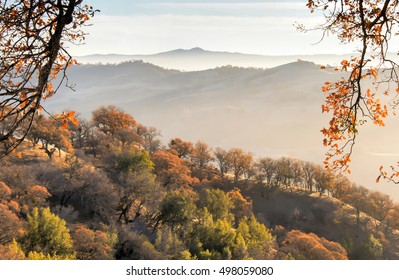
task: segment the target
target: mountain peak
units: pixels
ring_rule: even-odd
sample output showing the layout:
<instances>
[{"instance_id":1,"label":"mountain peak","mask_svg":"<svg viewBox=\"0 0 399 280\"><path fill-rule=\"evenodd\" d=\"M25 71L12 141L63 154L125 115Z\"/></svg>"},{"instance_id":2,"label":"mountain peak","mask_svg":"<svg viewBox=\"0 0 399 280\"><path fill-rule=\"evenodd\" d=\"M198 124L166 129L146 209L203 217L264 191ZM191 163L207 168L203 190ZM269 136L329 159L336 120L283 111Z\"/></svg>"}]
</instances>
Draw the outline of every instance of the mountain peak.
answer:
<instances>
[{"instance_id":1,"label":"mountain peak","mask_svg":"<svg viewBox=\"0 0 399 280\"><path fill-rule=\"evenodd\" d=\"M193 48L187 51L194 52L205 52L205 50L199 47L194 47L196 48Z\"/></svg>"},{"instance_id":2,"label":"mountain peak","mask_svg":"<svg viewBox=\"0 0 399 280\"><path fill-rule=\"evenodd\" d=\"M199 54L206 53L207 51L199 47L193 47L195 48L187 49L177 49L165 52L163 52L156 54L156 56L163 55L182 55Z\"/></svg>"}]
</instances>

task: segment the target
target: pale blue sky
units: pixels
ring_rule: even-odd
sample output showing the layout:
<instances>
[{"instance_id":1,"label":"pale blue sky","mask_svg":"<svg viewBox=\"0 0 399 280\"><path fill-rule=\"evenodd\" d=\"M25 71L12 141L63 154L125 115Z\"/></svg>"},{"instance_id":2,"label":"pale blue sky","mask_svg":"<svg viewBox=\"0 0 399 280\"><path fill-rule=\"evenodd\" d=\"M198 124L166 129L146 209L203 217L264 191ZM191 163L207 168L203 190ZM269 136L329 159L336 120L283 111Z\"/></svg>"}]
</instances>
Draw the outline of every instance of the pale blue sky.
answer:
<instances>
[{"instance_id":1,"label":"pale blue sky","mask_svg":"<svg viewBox=\"0 0 399 280\"><path fill-rule=\"evenodd\" d=\"M92 26L86 29L88 33L85 46L71 47L70 52L75 55L100 54L151 54L180 48L187 49L198 47L209 50L271 55L329 53L347 53L355 51L354 47L339 45L335 39L329 38L317 45L311 45L319 40L321 36L320 32L305 33L298 33L294 26L295 22L303 23L310 27L323 20L319 15L311 14L306 7L306 0L269 1L261 0L242 1L236 0L136 0L94 0L91 4L100 11L92 21Z\"/></svg>"},{"instance_id":2,"label":"pale blue sky","mask_svg":"<svg viewBox=\"0 0 399 280\"><path fill-rule=\"evenodd\" d=\"M163 15L167 14L190 15L198 15L211 16L220 15L229 16L233 15L242 16L265 16L270 15L278 9L284 9L287 14L291 14L294 10L297 15L298 5L305 7L304 0L293 0L279 1L275 0L271 1L259 0L244 1L236 0L175 0L115 0L111 1L103 0L95 0L93 4L97 9L100 9L102 14L109 15ZM292 5L294 3L297 5Z\"/></svg>"}]
</instances>

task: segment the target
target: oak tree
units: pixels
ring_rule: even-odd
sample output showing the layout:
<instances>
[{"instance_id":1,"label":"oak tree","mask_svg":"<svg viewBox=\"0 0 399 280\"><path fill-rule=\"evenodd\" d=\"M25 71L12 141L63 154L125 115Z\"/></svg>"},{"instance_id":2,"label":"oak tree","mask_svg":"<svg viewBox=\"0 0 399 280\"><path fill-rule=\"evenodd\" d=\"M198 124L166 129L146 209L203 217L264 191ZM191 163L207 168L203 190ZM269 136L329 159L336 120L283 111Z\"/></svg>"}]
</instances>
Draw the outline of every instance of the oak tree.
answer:
<instances>
[{"instance_id":1,"label":"oak tree","mask_svg":"<svg viewBox=\"0 0 399 280\"><path fill-rule=\"evenodd\" d=\"M197 210L195 203L198 199L197 194L193 191L189 189L185 188L180 188L173 191L169 191L166 196L162 201L160 207L159 212L155 219L154 228L163 225L167 225L174 230L182 229L183 228L188 227L193 220L194 219L194 215Z\"/></svg>"},{"instance_id":2,"label":"oak tree","mask_svg":"<svg viewBox=\"0 0 399 280\"><path fill-rule=\"evenodd\" d=\"M101 106L101 107L92 112L92 119L93 123L100 131L109 136L119 141L123 146L130 145L134 143L142 143L142 138L137 134L138 128L138 123L130 114L126 113L121 109L114 106Z\"/></svg>"},{"instance_id":3,"label":"oak tree","mask_svg":"<svg viewBox=\"0 0 399 280\"><path fill-rule=\"evenodd\" d=\"M28 139L32 140L34 146L40 141L42 145L41 150L42 148L51 160L55 152L58 150L58 154L61 158L61 151L72 152L73 150L72 144L70 140L71 136L71 132L66 128L62 126L59 122L53 118L41 115L34 118L32 125L31 131L27 135Z\"/></svg>"},{"instance_id":4,"label":"oak tree","mask_svg":"<svg viewBox=\"0 0 399 280\"><path fill-rule=\"evenodd\" d=\"M75 62L67 51L67 43L79 44L83 42L85 34L82 28L95 12L91 6L83 5L83 0L18 1L0 0L0 7L0 132L0 156L4 156L14 149L22 142L30 128L36 112L42 109L41 105L42 101L54 95L66 79L65 70ZM65 114L59 117L65 119L73 116Z\"/></svg>"},{"instance_id":5,"label":"oak tree","mask_svg":"<svg viewBox=\"0 0 399 280\"><path fill-rule=\"evenodd\" d=\"M214 159L218 167L219 173L221 178L223 179L228 172L230 171L231 167L231 158L230 160L231 155L225 150L219 147L217 147L214 152Z\"/></svg>"},{"instance_id":6,"label":"oak tree","mask_svg":"<svg viewBox=\"0 0 399 280\"><path fill-rule=\"evenodd\" d=\"M210 163L213 159L212 155L212 151L210 147L205 143L201 141L197 141L193 147L190 159L192 167L191 167L193 175L194 176L198 178L200 180L207 179L209 178L211 173L212 173L212 168L210 167Z\"/></svg>"},{"instance_id":7,"label":"oak tree","mask_svg":"<svg viewBox=\"0 0 399 280\"><path fill-rule=\"evenodd\" d=\"M316 188L320 195L320 196L326 192L324 191L326 191L330 192L333 187L334 181L334 175L331 171L323 169L322 167L318 166L317 165L315 172L315 184Z\"/></svg>"},{"instance_id":8,"label":"oak tree","mask_svg":"<svg viewBox=\"0 0 399 280\"><path fill-rule=\"evenodd\" d=\"M389 196L380 192L376 191L372 191L368 196L368 201L370 214L374 217L379 221L384 223L386 219L388 214L393 207L394 205L393 201L391 200Z\"/></svg>"},{"instance_id":9,"label":"oak tree","mask_svg":"<svg viewBox=\"0 0 399 280\"><path fill-rule=\"evenodd\" d=\"M283 242L282 250L292 255L295 259L310 260L343 260L348 259L346 250L338 243L330 241L324 238L320 237L313 233L308 234L297 230L292 230L287 234L286 238Z\"/></svg>"},{"instance_id":10,"label":"oak tree","mask_svg":"<svg viewBox=\"0 0 399 280\"><path fill-rule=\"evenodd\" d=\"M316 165L310 162L302 162L303 177L305 177L303 179L305 186L309 191L311 194L313 191L313 189L315 182Z\"/></svg>"},{"instance_id":11,"label":"oak tree","mask_svg":"<svg viewBox=\"0 0 399 280\"><path fill-rule=\"evenodd\" d=\"M271 158L267 157L263 157L258 160L254 165L255 169L255 177L257 182L261 189L261 196L269 199L269 194L277 189L278 185L276 179L277 173L276 175L277 168L276 161Z\"/></svg>"},{"instance_id":12,"label":"oak tree","mask_svg":"<svg viewBox=\"0 0 399 280\"><path fill-rule=\"evenodd\" d=\"M0 203L0 225L1 223L0 232L0 244L2 245L10 243L14 238L18 237L19 232L22 228L22 222L16 214L5 204Z\"/></svg>"},{"instance_id":13,"label":"oak tree","mask_svg":"<svg viewBox=\"0 0 399 280\"><path fill-rule=\"evenodd\" d=\"M157 177L157 179L161 184L169 190L177 189L181 187L185 187L190 186L199 180L192 178L190 170L187 166L187 162L183 159L174 154L172 150L171 152L158 151L152 155L151 160L155 163L154 172Z\"/></svg>"},{"instance_id":14,"label":"oak tree","mask_svg":"<svg viewBox=\"0 0 399 280\"><path fill-rule=\"evenodd\" d=\"M158 209L164 194L158 182L156 182L154 175L147 170L135 172L130 172L126 174L121 174L120 184L117 185L118 190L117 191L118 201L116 210L118 215L118 222L127 224L133 222L140 217L151 217Z\"/></svg>"},{"instance_id":15,"label":"oak tree","mask_svg":"<svg viewBox=\"0 0 399 280\"><path fill-rule=\"evenodd\" d=\"M251 166L253 159L252 155L243 151L242 149L238 148L233 148L228 151L229 155L229 158L231 162L231 166L234 176L234 183L237 184L240 178Z\"/></svg>"},{"instance_id":16,"label":"oak tree","mask_svg":"<svg viewBox=\"0 0 399 280\"><path fill-rule=\"evenodd\" d=\"M175 138L171 140L170 141L168 145L170 149L170 151L173 151L179 158L183 158L187 159L192 152L193 150L193 145L191 142L183 140L180 138Z\"/></svg>"},{"instance_id":17,"label":"oak tree","mask_svg":"<svg viewBox=\"0 0 399 280\"><path fill-rule=\"evenodd\" d=\"M355 213L357 227L359 227L361 220L361 212L365 211L367 209L368 201L369 190L364 187L360 186L359 187L355 186L353 186L350 190L349 194L342 198L343 201L346 202L351 205L355 208L356 214Z\"/></svg>"},{"instance_id":18,"label":"oak tree","mask_svg":"<svg viewBox=\"0 0 399 280\"><path fill-rule=\"evenodd\" d=\"M253 215L252 204L252 200L249 198L244 198L241 193L241 192L238 188L234 188L234 189L227 193L227 197L229 198L233 205L232 210L231 209L233 216L234 214L236 224L238 224L242 219L246 217L250 217Z\"/></svg>"},{"instance_id":19,"label":"oak tree","mask_svg":"<svg viewBox=\"0 0 399 280\"><path fill-rule=\"evenodd\" d=\"M113 259L114 255L114 248L116 240L113 240L112 236L101 230L91 230L85 226L81 225L76 228L73 234L74 243L74 247L76 251L76 258L82 260L109 260Z\"/></svg>"},{"instance_id":20,"label":"oak tree","mask_svg":"<svg viewBox=\"0 0 399 280\"><path fill-rule=\"evenodd\" d=\"M328 168L349 172L350 159L356 140L361 125L369 121L379 126L385 126L384 120L388 115L390 108L381 101L384 95L391 97L393 101L391 105L393 109L398 105L399 81L398 64L388 56L391 38L395 35L395 29L398 23L399 2L395 0L344 0L336 1L324 0L320 1L308 0L307 5L311 12L320 11L326 20L315 28L323 30L323 37L327 34L335 34L342 43L360 42L360 46L357 53L348 60L342 60L340 66L335 70L345 72L339 81L327 81L321 90L326 94L325 104L322 105L322 111L332 115L328 126L322 130L324 137L324 145L329 148L325 163ZM394 169L392 176L383 170L380 175L392 180L399 175ZM366 84L371 82L372 86Z\"/></svg>"},{"instance_id":21,"label":"oak tree","mask_svg":"<svg viewBox=\"0 0 399 280\"><path fill-rule=\"evenodd\" d=\"M145 149L151 153L152 153L160 149L161 143L160 139L158 138L161 136L161 132L155 128L153 127L147 127L139 124L137 132L142 138L143 140L143 145L144 149Z\"/></svg>"}]
</instances>

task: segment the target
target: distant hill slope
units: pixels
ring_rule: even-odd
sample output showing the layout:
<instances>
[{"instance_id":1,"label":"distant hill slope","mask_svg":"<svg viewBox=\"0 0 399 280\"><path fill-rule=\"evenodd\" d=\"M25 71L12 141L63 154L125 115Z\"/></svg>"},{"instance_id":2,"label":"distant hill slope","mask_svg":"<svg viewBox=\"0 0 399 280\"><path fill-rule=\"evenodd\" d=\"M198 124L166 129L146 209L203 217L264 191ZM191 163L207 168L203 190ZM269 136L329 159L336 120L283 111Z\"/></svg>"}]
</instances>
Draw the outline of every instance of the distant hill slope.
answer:
<instances>
[{"instance_id":1,"label":"distant hill slope","mask_svg":"<svg viewBox=\"0 0 399 280\"><path fill-rule=\"evenodd\" d=\"M110 54L98 54L76 57L79 63L84 64L115 64L135 60L140 60L170 69L176 69L186 71L197 71L229 65L241 67L272 68L281 65L297 61L298 59L302 60L311 61L318 64L327 65L339 65L343 59L348 59L355 54L351 53L339 55L333 54L294 55L263 55L236 53L205 50L198 47L190 49L179 49L155 54L145 55L132 55ZM397 60L397 53L388 53L389 59Z\"/></svg>"},{"instance_id":2,"label":"distant hill slope","mask_svg":"<svg viewBox=\"0 0 399 280\"><path fill-rule=\"evenodd\" d=\"M270 69L225 67L193 72L181 72L173 70L167 70L151 64L140 62L132 62L115 65L94 65L74 66L69 73L69 80L76 85L76 92L60 93L44 104L48 109L54 112L71 109L81 113L85 117L89 117L91 111L104 104L111 104L121 107L145 124L161 128L165 140L177 136L193 140L201 139L215 146L221 145L238 146L256 152L261 148L275 150L271 154L287 154L287 149L292 152L292 156L302 156L294 151L305 148L307 153L316 148L320 140L319 129L322 125L319 111L324 96L319 92L322 81L331 79L335 74L322 70L312 62L298 61ZM293 137L298 140L294 149L284 144L291 143Z\"/></svg>"},{"instance_id":3,"label":"distant hill slope","mask_svg":"<svg viewBox=\"0 0 399 280\"><path fill-rule=\"evenodd\" d=\"M86 65L74 66L68 71L69 83L75 85L75 93L65 88L44 103L45 108L54 113L67 109L78 111L85 118L89 118L92 111L102 105L116 105L134 116L141 123L161 129L164 142L175 136L192 141L202 140L214 147L240 147L259 156L269 156L274 157L289 156L320 163L325 159L320 130L328 123L328 115L320 113L324 97L320 87L327 81L335 81L341 77L342 73L322 69L314 63L301 60L293 62L268 69L243 68L227 66L200 71L184 72L166 69L152 64L139 61L122 63L117 65ZM351 180L370 188L374 188L379 166L383 164L388 166L397 161L395 154L399 153L395 139L399 139L399 131L388 128L397 125L397 119L390 119L387 128L382 129L365 125L359 136L353 159ZM399 188L394 188L380 184L379 189L399 200Z\"/></svg>"},{"instance_id":4,"label":"distant hill slope","mask_svg":"<svg viewBox=\"0 0 399 280\"><path fill-rule=\"evenodd\" d=\"M338 64L343 59L348 59L352 54L342 55L325 54L319 55L291 55L277 56L249 54L214 51L209 51L197 47L190 49L180 49L149 55L125 55L115 54L99 55L101 54L76 57L79 63L86 64L96 64L100 63L105 64L110 63L112 64L124 62L131 60L141 60L167 68L188 71L195 71L202 70L229 65L243 67L269 68L296 61L298 59L312 61L321 64Z\"/></svg>"}]
</instances>

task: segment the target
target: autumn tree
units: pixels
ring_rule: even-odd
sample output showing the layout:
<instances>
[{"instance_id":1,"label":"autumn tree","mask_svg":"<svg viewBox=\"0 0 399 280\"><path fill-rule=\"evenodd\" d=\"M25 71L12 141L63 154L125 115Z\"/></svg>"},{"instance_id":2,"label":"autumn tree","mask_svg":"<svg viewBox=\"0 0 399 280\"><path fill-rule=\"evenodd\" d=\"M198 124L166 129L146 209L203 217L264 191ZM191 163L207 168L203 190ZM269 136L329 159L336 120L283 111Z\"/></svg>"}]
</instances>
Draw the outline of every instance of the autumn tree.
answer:
<instances>
[{"instance_id":1,"label":"autumn tree","mask_svg":"<svg viewBox=\"0 0 399 280\"><path fill-rule=\"evenodd\" d=\"M194 145L190 157L190 161L192 166L192 170L193 176L197 177L201 182L204 179L208 179L210 176L212 172L212 167L211 169L210 163L213 159L212 152L211 148L205 143L201 141L197 141Z\"/></svg>"},{"instance_id":2,"label":"autumn tree","mask_svg":"<svg viewBox=\"0 0 399 280\"><path fill-rule=\"evenodd\" d=\"M334 175L331 171L323 169L321 166L317 166L315 170L315 176L314 176L316 188L320 195L320 196L326 192L326 191L330 192L333 187L334 181Z\"/></svg>"},{"instance_id":3,"label":"autumn tree","mask_svg":"<svg viewBox=\"0 0 399 280\"><path fill-rule=\"evenodd\" d=\"M142 137L143 141L143 145L144 149L145 149L151 153L152 153L160 149L161 143L160 139L158 138L161 136L161 132L155 128L153 127L147 127L139 124L137 133Z\"/></svg>"},{"instance_id":4,"label":"autumn tree","mask_svg":"<svg viewBox=\"0 0 399 280\"><path fill-rule=\"evenodd\" d=\"M230 171L231 167L231 158L230 160L231 155L225 150L219 147L217 147L214 151L214 159L218 167L219 173L221 178L224 179L225 175Z\"/></svg>"},{"instance_id":5,"label":"autumn tree","mask_svg":"<svg viewBox=\"0 0 399 280\"><path fill-rule=\"evenodd\" d=\"M13 239L18 237L20 229L21 231L22 229L22 222L15 212L13 211L12 211L8 205L1 203L0 204L0 225L1 223L0 232L0 245L5 245L11 243Z\"/></svg>"},{"instance_id":6,"label":"autumn tree","mask_svg":"<svg viewBox=\"0 0 399 280\"><path fill-rule=\"evenodd\" d=\"M377 191L373 191L369 193L368 198L368 204L370 209L367 209L369 213L379 221L382 223L384 223L391 209L393 208L394 204L393 202L388 195L382 193Z\"/></svg>"},{"instance_id":7,"label":"autumn tree","mask_svg":"<svg viewBox=\"0 0 399 280\"><path fill-rule=\"evenodd\" d=\"M31 131L27 135L28 139L31 139L34 146L40 141L42 145L41 149L43 149L51 160L52 158L57 149L60 157L61 155L61 151L72 152L73 148L70 139L71 132L66 128L61 125L58 121L53 118L42 115L36 117L33 121Z\"/></svg>"},{"instance_id":8,"label":"autumn tree","mask_svg":"<svg viewBox=\"0 0 399 280\"><path fill-rule=\"evenodd\" d=\"M336 198L338 199L342 199L343 198L350 193L350 190L352 186L352 184L349 180L348 178L341 174L337 176L335 176L333 184L333 188L331 190L331 195Z\"/></svg>"},{"instance_id":9,"label":"autumn tree","mask_svg":"<svg viewBox=\"0 0 399 280\"><path fill-rule=\"evenodd\" d=\"M369 193L369 190L362 186L352 186L349 193L343 199L343 201L351 205L355 208L356 214L355 213L357 227L359 228L361 220L361 212L365 211L367 208L368 202L367 198Z\"/></svg>"},{"instance_id":10,"label":"autumn tree","mask_svg":"<svg viewBox=\"0 0 399 280\"><path fill-rule=\"evenodd\" d=\"M77 169L72 177L66 178L63 184L57 174L55 178L52 179L57 181L52 185L50 190L53 195L53 201L56 201L60 207L66 207L71 206L78 210L81 217L88 218L93 221L99 220L102 222L109 222L114 219L111 217L114 215L117 202L117 196L115 187L110 180L106 173L100 170L96 170L93 166L82 165Z\"/></svg>"},{"instance_id":11,"label":"autumn tree","mask_svg":"<svg viewBox=\"0 0 399 280\"><path fill-rule=\"evenodd\" d=\"M303 260L343 260L348 259L346 250L338 243L330 241L324 238L318 236L312 233L307 234L298 230L293 230L287 233L286 239L283 242L282 250L290 255L296 259Z\"/></svg>"},{"instance_id":12,"label":"autumn tree","mask_svg":"<svg viewBox=\"0 0 399 280\"><path fill-rule=\"evenodd\" d=\"M278 187L278 183L276 179L277 177L277 166L276 161L271 158L267 157L263 157L258 160L255 164L255 177L261 189L261 193L262 197L266 197L268 200L270 194L275 191Z\"/></svg>"},{"instance_id":13,"label":"autumn tree","mask_svg":"<svg viewBox=\"0 0 399 280\"><path fill-rule=\"evenodd\" d=\"M51 97L65 81L65 69L75 62L66 50L67 43L80 44L83 40L85 35L82 28L94 13L93 7L82 4L83 0L52 0L50 1L0 1L0 35L1 41L0 50L0 124L2 132L0 136L0 153L3 157L22 142L30 128L34 117L37 111L42 109L41 104L43 100ZM58 83L54 84L57 77Z\"/></svg>"},{"instance_id":14,"label":"autumn tree","mask_svg":"<svg viewBox=\"0 0 399 280\"><path fill-rule=\"evenodd\" d=\"M0 260L25 260L26 258L25 254L22 249L20 245L14 239L13 242L9 244L5 245L0 245Z\"/></svg>"},{"instance_id":15,"label":"autumn tree","mask_svg":"<svg viewBox=\"0 0 399 280\"><path fill-rule=\"evenodd\" d=\"M359 42L358 54L353 56L348 60L343 60L336 70L345 72L339 81L327 81L321 90L326 94L325 104L322 105L322 111L332 115L328 126L322 130L324 137L324 145L328 148L327 157L325 163L328 168L350 172L349 167L350 159L356 140L361 125L369 121L379 126L384 126L384 119L388 116L389 107L381 101L383 96L391 95L393 108L397 107L399 88L398 64L387 56L390 49L390 40L395 33L394 29L397 25L398 2L390 0L379 0L367 1L363 0L329 1L317 1L309 0L307 5L311 12L319 11L324 15L325 21L315 28L323 30L323 37L327 34L335 34L342 43ZM392 180L395 176L399 176L395 169L391 177L387 172L382 172L381 176ZM372 83L371 88L366 82ZM305 30L301 25L300 29Z\"/></svg>"},{"instance_id":16,"label":"autumn tree","mask_svg":"<svg viewBox=\"0 0 399 280\"><path fill-rule=\"evenodd\" d=\"M49 204L48 200L51 196L51 195L46 187L36 185L36 186L29 187L26 192L26 193L21 196L20 195L19 201L22 205L22 209L25 214L30 211L37 207L41 208L40 207L44 208L49 206Z\"/></svg>"},{"instance_id":17,"label":"autumn tree","mask_svg":"<svg viewBox=\"0 0 399 280\"><path fill-rule=\"evenodd\" d=\"M310 162L302 162L303 178L304 183L306 187L309 191L311 193L313 192L313 188L315 184L315 178L316 168L315 164L314 164Z\"/></svg>"},{"instance_id":18,"label":"autumn tree","mask_svg":"<svg viewBox=\"0 0 399 280\"><path fill-rule=\"evenodd\" d=\"M277 174L276 179L279 185L283 185L287 188L288 187L293 183L292 178L293 180L293 168L292 170L293 160L290 158L285 157L278 159L276 162Z\"/></svg>"},{"instance_id":19,"label":"autumn tree","mask_svg":"<svg viewBox=\"0 0 399 280\"><path fill-rule=\"evenodd\" d=\"M105 135L100 131L94 127L90 126L87 131L86 134L86 142L87 154L91 154L95 157L97 157L103 150L104 144L105 146L107 142L106 139L106 135Z\"/></svg>"},{"instance_id":20,"label":"autumn tree","mask_svg":"<svg viewBox=\"0 0 399 280\"><path fill-rule=\"evenodd\" d=\"M118 140L123 146L127 146L136 143L138 144L142 142L142 138L138 135L137 131L138 123L130 114L126 113L121 109L114 106L101 106L101 107L92 112L92 119L93 123L99 130L105 134L110 136L113 138Z\"/></svg>"},{"instance_id":21,"label":"autumn tree","mask_svg":"<svg viewBox=\"0 0 399 280\"><path fill-rule=\"evenodd\" d=\"M0 181L0 202L4 200L8 200L11 196L12 192L11 188L9 188L9 186L3 182Z\"/></svg>"},{"instance_id":22,"label":"autumn tree","mask_svg":"<svg viewBox=\"0 0 399 280\"><path fill-rule=\"evenodd\" d=\"M193 149L193 145L191 142L183 140L180 138L173 138L175 139L171 139L168 145L169 146L169 150L174 152L179 158L183 158L188 159L189 155L191 154Z\"/></svg>"},{"instance_id":23,"label":"autumn tree","mask_svg":"<svg viewBox=\"0 0 399 280\"><path fill-rule=\"evenodd\" d=\"M169 190L177 189L183 186L189 186L198 181L191 177L191 172L187 165L187 162L183 159L174 154L173 152L157 151L151 156L151 160L155 163L154 172L157 177L157 179L161 184Z\"/></svg>"},{"instance_id":24,"label":"autumn tree","mask_svg":"<svg viewBox=\"0 0 399 280\"><path fill-rule=\"evenodd\" d=\"M253 159L252 155L243 151L242 149L238 148L233 148L228 151L232 172L233 170L234 178L234 183L237 184L240 178L251 166Z\"/></svg>"},{"instance_id":25,"label":"autumn tree","mask_svg":"<svg viewBox=\"0 0 399 280\"><path fill-rule=\"evenodd\" d=\"M110 233L105 232L101 230L93 230L86 227L87 226L79 225L75 230L73 234L74 246L76 253L76 258L82 260L110 260L114 258L115 251L114 247L117 241L117 237Z\"/></svg>"},{"instance_id":26,"label":"autumn tree","mask_svg":"<svg viewBox=\"0 0 399 280\"><path fill-rule=\"evenodd\" d=\"M394 229L398 229L399 227L399 206L398 204L394 204L392 208L387 214L386 221L385 219L386 227L385 234L390 228Z\"/></svg>"},{"instance_id":27,"label":"autumn tree","mask_svg":"<svg viewBox=\"0 0 399 280\"><path fill-rule=\"evenodd\" d=\"M250 217L253 215L252 202L249 198L244 198L241 192L238 188L234 188L234 189L227 193L227 196L232 203L232 207L231 211L235 218L235 223L237 224L243 219L246 217Z\"/></svg>"},{"instance_id":28,"label":"autumn tree","mask_svg":"<svg viewBox=\"0 0 399 280\"><path fill-rule=\"evenodd\" d=\"M86 120L78 118L78 123L73 125L69 126L69 129L71 133L70 139L72 144L75 148L81 149L88 145L90 130L92 129L92 125Z\"/></svg>"}]
</instances>

